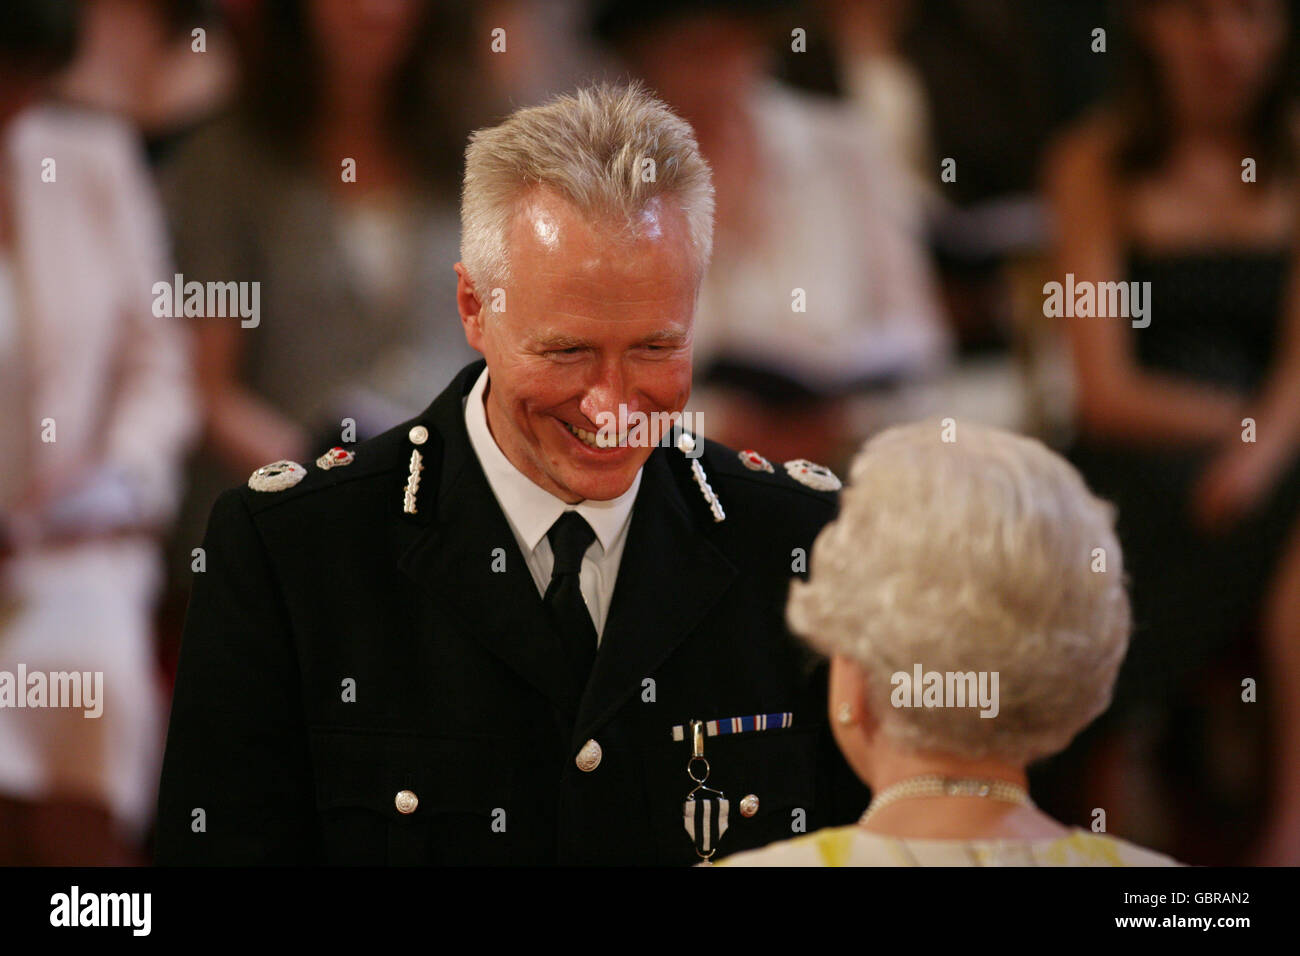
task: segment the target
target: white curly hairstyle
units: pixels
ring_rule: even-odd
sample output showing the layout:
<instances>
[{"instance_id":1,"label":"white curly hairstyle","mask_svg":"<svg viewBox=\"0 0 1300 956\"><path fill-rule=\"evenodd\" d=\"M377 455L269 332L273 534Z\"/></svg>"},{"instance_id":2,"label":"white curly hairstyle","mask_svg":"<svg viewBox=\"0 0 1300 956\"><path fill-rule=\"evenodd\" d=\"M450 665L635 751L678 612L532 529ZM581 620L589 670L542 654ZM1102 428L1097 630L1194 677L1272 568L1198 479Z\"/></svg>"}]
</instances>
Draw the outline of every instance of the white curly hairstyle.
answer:
<instances>
[{"instance_id":1,"label":"white curly hairstyle","mask_svg":"<svg viewBox=\"0 0 1300 956\"><path fill-rule=\"evenodd\" d=\"M905 749L1026 763L1059 751L1109 705L1117 672L1127 648L1132 621L1113 506L1093 495L1071 464L1035 440L973 423L954 423L953 441L943 441L945 419L891 428L869 440L854 460L838 518L821 531L811 553L809 581L793 581L786 616L792 630L823 654L840 654L860 664L866 676L868 703L884 734ZM926 672L998 672L1000 710L995 717L980 718L978 708L892 706L892 674L911 673L918 662ZM1102 549L1106 570L1101 570L1096 549Z\"/></svg>"},{"instance_id":2,"label":"white curly hairstyle","mask_svg":"<svg viewBox=\"0 0 1300 956\"><path fill-rule=\"evenodd\" d=\"M531 187L543 186L555 190L589 216L618 223L626 233L634 234L638 215L655 196L676 196L685 219L698 274L702 278L712 255L714 195L711 170L701 154L690 124L636 82L625 85L597 84L534 107L517 110L498 126L474 131L467 149L461 208L462 231L461 260L474 283L481 288L510 279L506 237L522 194Z\"/></svg>"}]
</instances>

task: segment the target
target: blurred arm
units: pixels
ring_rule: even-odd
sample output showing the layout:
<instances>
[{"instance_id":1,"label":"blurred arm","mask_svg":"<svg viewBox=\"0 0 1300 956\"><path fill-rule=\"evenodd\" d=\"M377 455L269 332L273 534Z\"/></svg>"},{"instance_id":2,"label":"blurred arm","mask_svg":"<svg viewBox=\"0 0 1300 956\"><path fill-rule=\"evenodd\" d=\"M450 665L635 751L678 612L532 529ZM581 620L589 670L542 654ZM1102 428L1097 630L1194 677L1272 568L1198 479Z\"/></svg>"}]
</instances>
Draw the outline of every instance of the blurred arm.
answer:
<instances>
[{"instance_id":1,"label":"blurred arm","mask_svg":"<svg viewBox=\"0 0 1300 956\"><path fill-rule=\"evenodd\" d=\"M1259 442L1275 445L1284 456L1300 444L1300 250L1298 250L1292 267L1290 284L1286 299L1286 310L1278 342L1278 351L1268 376L1259 394L1246 413L1256 418Z\"/></svg>"}]
</instances>

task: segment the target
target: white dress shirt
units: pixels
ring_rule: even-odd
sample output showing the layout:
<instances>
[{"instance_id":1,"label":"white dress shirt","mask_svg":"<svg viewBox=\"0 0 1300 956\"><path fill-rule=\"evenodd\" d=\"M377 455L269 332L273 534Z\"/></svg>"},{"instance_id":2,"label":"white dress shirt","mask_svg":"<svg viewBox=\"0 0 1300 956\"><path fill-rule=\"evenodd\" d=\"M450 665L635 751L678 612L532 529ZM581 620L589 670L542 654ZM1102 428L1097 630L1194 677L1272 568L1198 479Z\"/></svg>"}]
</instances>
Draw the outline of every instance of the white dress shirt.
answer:
<instances>
[{"instance_id":1,"label":"white dress shirt","mask_svg":"<svg viewBox=\"0 0 1300 956\"><path fill-rule=\"evenodd\" d=\"M465 420L471 444L519 546L540 594L544 595L550 581L554 558L546 533L565 511L577 511L588 523L597 536L583 557L580 574L580 587L600 642L602 637L627 535L629 520L642 477L639 470L630 488L618 498L605 501L585 500L575 505L568 504L540 487L516 468L500 449L488 427L484 403L489 373L485 368L465 401Z\"/></svg>"}]
</instances>

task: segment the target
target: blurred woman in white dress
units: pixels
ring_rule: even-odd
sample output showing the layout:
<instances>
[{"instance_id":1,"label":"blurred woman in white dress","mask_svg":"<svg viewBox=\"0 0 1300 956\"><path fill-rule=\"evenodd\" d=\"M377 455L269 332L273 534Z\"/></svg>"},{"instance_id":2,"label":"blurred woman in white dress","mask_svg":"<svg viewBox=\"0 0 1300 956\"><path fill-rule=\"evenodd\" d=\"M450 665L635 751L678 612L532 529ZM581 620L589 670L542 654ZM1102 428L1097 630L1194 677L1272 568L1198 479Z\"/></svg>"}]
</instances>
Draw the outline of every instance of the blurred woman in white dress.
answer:
<instances>
[{"instance_id":1,"label":"blurred woman in white dress","mask_svg":"<svg viewBox=\"0 0 1300 956\"><path fill-rule=\"evenodd\" d=\"M855 459L839 516L821 532L813 548L808 582L794 581L787 614L792 629L831 660L829 703L833 733L847 761L874 795L858 824L819 831L727 858L720 864L772 866L907 865L1177 865L1175 861L1104 832L1104 817L1062 824L1037 809L1026 791L1026 765L1059 751L1108 706L1132 621L1112 508L1091 494L1071 465L1035 440L971 423L946 420L891 428L870 440Z\"/></svg>"},{"instance_id":2,"label":"blurred woman in white dress","mask_svg":"<svg viewBox=\"0 0 1300 956\"><path fill-rule=\"evenodd\" d=\"M197 423L186 342L177 322L153 315L152 285L170 278L160 207L146 175L139 141L115 119L40 102L45 82L72 52L77 4L71 0L9 0L0 26L0 284L0 864L100 865L137 862L151 816L162 748L165 703L153 647L151 612L162 569L157 537L179 498L179 458ZM82 706L56 706L50 673L92 675L79 691Z\"/></svg>"}]
</instances>

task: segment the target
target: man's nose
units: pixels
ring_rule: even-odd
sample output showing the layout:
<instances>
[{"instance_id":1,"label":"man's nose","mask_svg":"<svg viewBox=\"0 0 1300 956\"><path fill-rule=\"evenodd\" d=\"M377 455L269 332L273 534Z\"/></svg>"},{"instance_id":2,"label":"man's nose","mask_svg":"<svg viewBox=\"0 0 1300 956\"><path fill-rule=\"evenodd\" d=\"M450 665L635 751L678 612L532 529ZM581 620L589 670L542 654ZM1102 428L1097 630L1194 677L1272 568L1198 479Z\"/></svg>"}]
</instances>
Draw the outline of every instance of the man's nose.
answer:
<instances>
[{"instance_id":1,"label":"man's nose","mask_svg":"<svg viewBox=\"0 0 1300 956\"><path fill-rule=\"evenodd\" d=\"M603 413L618 415L620 405L626 404L626 377L621 367L614 363L601 366L588 386L579 406L582 413L591 422L599 426L601 423L597 416Z\"/></svg>"}]
</instances>

